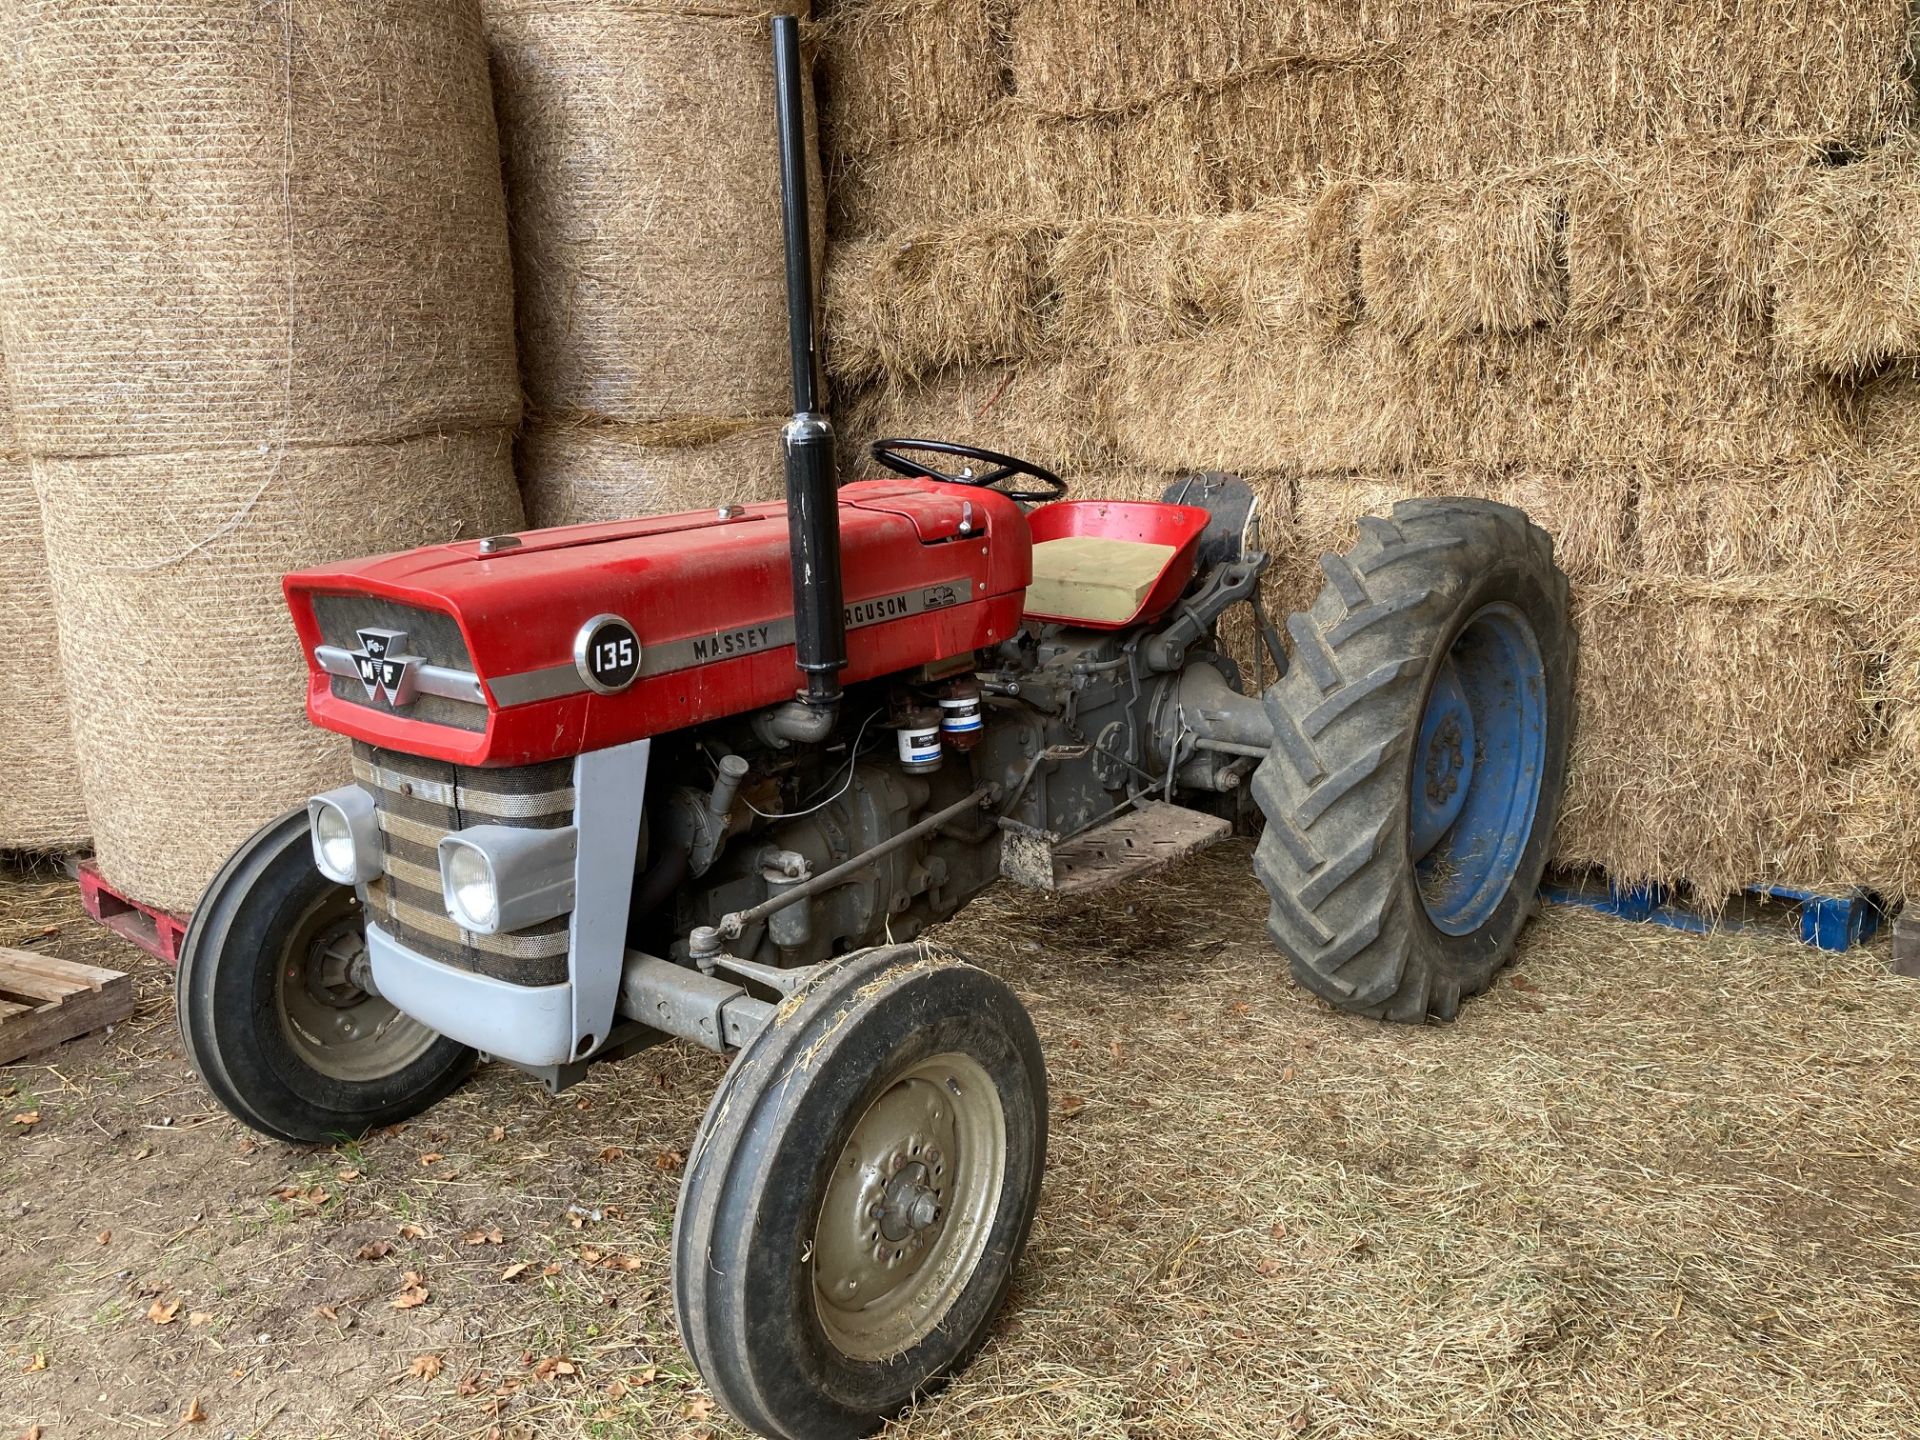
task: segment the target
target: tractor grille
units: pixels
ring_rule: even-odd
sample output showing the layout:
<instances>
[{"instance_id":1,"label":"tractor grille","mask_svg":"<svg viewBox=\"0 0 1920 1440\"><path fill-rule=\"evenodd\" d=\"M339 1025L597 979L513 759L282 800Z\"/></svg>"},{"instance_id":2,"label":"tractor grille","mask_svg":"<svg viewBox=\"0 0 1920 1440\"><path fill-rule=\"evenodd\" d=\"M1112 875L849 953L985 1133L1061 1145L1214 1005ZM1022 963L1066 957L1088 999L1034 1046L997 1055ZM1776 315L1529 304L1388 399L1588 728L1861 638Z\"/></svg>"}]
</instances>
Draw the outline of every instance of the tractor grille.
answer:
<instances>
[{"instance_id":1,"label":"tractor grille","mask_svg":"<svg viewBox=\"0 0 1920 1440\"><path fill-rule=\"evenodd\" d=\"M556 829L572 823L575 802L570 761L497 769L465 767L355 743L353 765L356 780L375 796L383 845L382 875L368 885L369 908L395 938L422 954L457 967L521 985L559 984L568 977L569 917L564 916L509 934L479 935L465 930L449 917L442 899L437 851L438 839L453 831L477 824Z\"/></svg>"}]
</instances>

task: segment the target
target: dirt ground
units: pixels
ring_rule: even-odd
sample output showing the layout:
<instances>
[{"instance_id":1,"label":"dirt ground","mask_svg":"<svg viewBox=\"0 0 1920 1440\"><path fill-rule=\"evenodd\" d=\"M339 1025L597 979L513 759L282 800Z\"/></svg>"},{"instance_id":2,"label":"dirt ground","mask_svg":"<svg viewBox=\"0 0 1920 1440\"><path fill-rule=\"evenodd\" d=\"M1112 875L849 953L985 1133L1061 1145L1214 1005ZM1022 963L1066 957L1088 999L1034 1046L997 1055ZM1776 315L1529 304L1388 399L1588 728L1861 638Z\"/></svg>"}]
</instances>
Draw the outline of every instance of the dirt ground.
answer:
<instances>
[{"instance_id":1,"label":"dirt ground","mask_svg":"<svg viewBox=\"0 0 1920 1440\"><path fill-rule=\"evenodd\" d=\"M969 1373L896 1427L906 1437L1735 1437L1912 1437L1920 1395L1920 982L1889 977L1882 947L1836 959L1754 932L1699 939L1556 911L1532 928L1517 966L1448 1029L1395 1030L1338 1016L1290 985L1268 948L1244 847L1231 845L1118 895L1072 904L996 889L941 937L1012 981L1032 1005L1052 1067L1053 1151L1036 1234L994 1339ZM136 971L141 1006L130 1024L0 1070L0 1435L527 1437L733 1434L692 1375L674 1334L666 1256L681 1157L723 1062L677 1046L647 1052L556 1098L500 1066L416 1123L334 1150L260 1141L212 1106L176 1044L168 972L85 922L64 878L0 874L0 941Z\"/></svg>"}]
</instances>

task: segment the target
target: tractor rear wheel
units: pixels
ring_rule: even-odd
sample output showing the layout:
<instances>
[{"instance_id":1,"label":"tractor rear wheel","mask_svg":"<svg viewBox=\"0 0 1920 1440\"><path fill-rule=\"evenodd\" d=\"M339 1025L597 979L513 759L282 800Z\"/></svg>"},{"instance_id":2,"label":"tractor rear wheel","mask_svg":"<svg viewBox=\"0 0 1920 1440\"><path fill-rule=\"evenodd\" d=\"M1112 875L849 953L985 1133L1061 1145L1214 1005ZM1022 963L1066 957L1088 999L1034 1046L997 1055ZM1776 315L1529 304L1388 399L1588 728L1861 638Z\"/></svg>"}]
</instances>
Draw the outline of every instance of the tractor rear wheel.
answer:
<instances>
[{"instance_id":1,"label":"tractor rear wheel","mask_svg":"<svg viewBox=\"0 0 1920 1440\"><path fill-rule=\"evenodd\" d=\"M930 957L916 946L863 950L822 967L744 1049L714 1096L688 1159L674 1231L674 1307L684 1343L713 1394L743 1425L780 1440L839 1440L871 1431L972 1358L1008 1291L1036 1209L1046 1142L1045 1077L1038 1040L1023 1005L1005 984L969 965Z\"/></svg>"},{"instance_id":2,"label":"tractor rear wheel","mask_svg":"<svg viewBox=\"0 0 1920 1440\"><path fill-rule=\"evenodd\" d=\"M1452 1018L1461 999L1480 993L1508 960L1535 901L1563 791L1573 721L1575 642L1568 615L1568 581L1554 563L1551 538L1517 509L1489 502L1451 499L1402 501L1389 518L1367 517L1351 552L1321 557L1327 582L1309 610L1288 618L1293 665L1265 697L1275 730L1274 747L1256 771L1252 790L1267 820L1254 865L1271 899L1269 929L1300 983L1342 1010L1408 1023Z\"/></svg>"},{"instance_id":3,"label":"tractor rear wheel","mask_svg":"<svg viewBox=\"0 0 1920 1440\"><path fill-rule=\"evenodd\" d=\"M221 1105L256 1130L289 1143L316 1143L352 1137L412 1117L454 1090L473 1069L476 1052L428 1029L364 987L364 922L355 892L321 875L313 861L307 812L304 807L270 822L240 847L211 882L189 925L176 976L176 1010L188 1058Z\"/></svg>"}]
</instances>

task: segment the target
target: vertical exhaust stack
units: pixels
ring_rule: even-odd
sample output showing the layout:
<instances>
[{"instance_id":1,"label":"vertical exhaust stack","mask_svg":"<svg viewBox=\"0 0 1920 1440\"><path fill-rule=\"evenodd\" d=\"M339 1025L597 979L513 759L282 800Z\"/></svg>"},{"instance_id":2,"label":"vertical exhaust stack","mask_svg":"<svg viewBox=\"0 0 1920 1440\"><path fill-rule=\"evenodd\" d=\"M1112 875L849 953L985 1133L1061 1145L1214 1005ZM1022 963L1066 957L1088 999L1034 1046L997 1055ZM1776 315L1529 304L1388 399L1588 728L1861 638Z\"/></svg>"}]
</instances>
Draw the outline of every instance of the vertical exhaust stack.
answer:
<instances>
[{"instance_id":1,"label":"vertical exhaust stack","mask_svg":"<svg viewBox=\"0 0 1920 1440\"><path fill-rule=\"evenodd\" d=\"M781 727L794 739L817 737L792 733L792 729L827 731L842 697L838 673L847 663L834 437L830 422L819 409L802 67L797 19L781 15L772 21L787 298L794 414L783 432L796 638L796 664L806 680L800 697L811 722Z\"/></svg>"}]
</instances>

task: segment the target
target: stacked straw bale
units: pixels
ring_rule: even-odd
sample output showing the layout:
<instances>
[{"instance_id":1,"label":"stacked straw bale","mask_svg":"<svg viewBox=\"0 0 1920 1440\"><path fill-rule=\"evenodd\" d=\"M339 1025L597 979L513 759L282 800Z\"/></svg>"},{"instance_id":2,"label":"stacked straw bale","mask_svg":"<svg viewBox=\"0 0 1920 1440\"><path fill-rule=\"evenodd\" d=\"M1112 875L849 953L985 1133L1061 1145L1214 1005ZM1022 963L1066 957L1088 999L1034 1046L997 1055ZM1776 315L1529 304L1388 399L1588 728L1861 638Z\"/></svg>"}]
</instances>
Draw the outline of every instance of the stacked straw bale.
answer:
<instances>
[{"instance_id":1,"label":"stacked straw bale","mask_svg":"<svg viewBox=\"0 0 1920 1440\"><path fill-rule=\"evenodd\" d=\"M1213 467L1256 476L1277 558L1269 595L1276 607L1304 605L1318 583L1317 553L1350 543L1356 518L1410 495L1469 494L1521 504L1555 535L1586 643L1582 724L1560 856L1632 880L1688 881L1709 905L1747 881L1920 890L1920 721L1920 480L1920 205L1906 0L1795 0L1767 6L1688 0L1486 6L1427 0L1397 5L1002 0L983 23L996 48L975 58L974 110L908 123L857 88L829 101L834 244L828 280L832 369L863 432L938 427L1065 463L1089 493ZM921 37L887 48L888 19L911 11L919 37L981 33L980 0L837 0L831 26L861 38L866 60L924 86L937 52Z\"/></svg>"},{"instance_id":2,"label":"stacked straw bale","mask_svg":"<svg viewBox=\"0 0 1920 1440\"><path fill-rule=\"evenodd\" d=\"M40 500L86 802L105 877L146 903L187 910L227 853L257 824L343 776L344 746L303 722L304 665L279 592L282 572L314 563L518 527L522 514L510 473L510 432L519 415L504 212L482 33L475 0L233 5L196 0L18 1L0 67L13 113L0 136L0 325L14 377L18 423Z\"/></svg>"},{"instance_id":3,"label":"stacked straw bale","mask_svg":"<svg viewBox=\"0 0 1920 1440\"><path fill-rule=\"evenodd\" d=\"M15 443L5 356L0 353L0 634L8 638L0 657L0 849L71 850L84 844L88 830L70 729L65 685L61 674L52 589L43 541L40 515L26 456Z\"/></svg>"},{"instance_id":4,"label":"stacked straw bale","mask_svg":"<svg viewBox=\"0 0 1920 1440\"><path fill-rule=\"evenodd\" d=\"M517 461L535 523L550 525L774 498L780 489L779 448L765 422L788 409L785 298L768 15L805 10L797 0L485 0L511 220L522 370L530 414Z\"/></svg>"}]
</instances>

